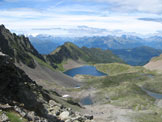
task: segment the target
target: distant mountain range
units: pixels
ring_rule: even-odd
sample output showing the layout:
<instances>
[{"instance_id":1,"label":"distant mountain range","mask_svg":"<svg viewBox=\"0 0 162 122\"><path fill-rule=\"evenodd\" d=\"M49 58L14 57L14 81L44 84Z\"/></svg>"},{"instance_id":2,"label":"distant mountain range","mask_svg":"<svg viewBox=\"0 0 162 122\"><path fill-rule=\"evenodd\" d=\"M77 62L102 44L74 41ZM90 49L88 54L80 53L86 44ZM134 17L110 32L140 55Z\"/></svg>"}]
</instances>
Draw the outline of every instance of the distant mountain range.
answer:
<instances>
[{"instance_id":1,"label":"distant mountain range","mask_svg":"<svg viewBox=\"0 0 162 122\"><path fill-rule=\"evenodd\" d=\"M66 37L55 37L44 35L39 35L35 37L31 36L29 36L29 38L31 42L38 51L43 54L48 54L54 50L59 46L63 44L63 43L69 41L67 42L72 42L78 46L81 47L86 46L84 47L93 48L110 49L120 49L133 48L138 47L142 45L143 45L144 40L138 37L132 36L128 37L125 35L124 35L120 37L110 36L102 37L98 36L94 37Z\"/></svg>"},{"instance_id":2,"label":"distant mountain range","mask_svg":"<svg viewBox=\"0 0 162 122\"><path fill-rule=\"evenodd\" d=\"M147 38L141 38L137 36L123 35L119 37L115 36L111 36L111 35L103 37L98 36L92 37L70 37L56 37L44 35L39 35L35 37L31 36L29 37L31 41L31 42L38 51L42 54L48 54L50 53L58 47L62 45L63 43L68 41L73 43L80 47L96 48L100 48L105 50L109 49L113 51L113 53L120 57L122 59L127 63L131 65L143 65L147 63L152 57L160 55L162 53L161 48L162 50L162 37L160 36L154 36Z\"/></svg>"},{"instance_id":3,"label":"distant mountain range","mask_svg":"<svg viewBox=\"0 0 162 122\"><path fill-rule=\"evenodd\" d=\"M159 56L162 52L162 50L158 49L150 48L152 47L143 46L142 47L138 47L131 49L112 49L111 51L125 61L127 64L135 66L139 65L143 65L149 62L152 57Z\"/></svg>"},{"instance_id":4,"label":"distant mountain range","mask_svg":"<svg viewBox=\"0 0 162 122\"><path fill-rule=\"evenodd\" d=\"M44 35L39 35L35 37L31 36L29 36L29 38L31 42L38 51L43 54L48 54L54 50L65 42L72 42L78 46L81 47L86 46L84 47L92 48L111 49L129 49L143 46L147 46L158 49L162 49L162 37L160 36L154 36L147 38L138 37L138 36L123 35L119 37L115 36L110 36L112 35L107 36L103 36L85 37L56 37Z\"/></svg>"},{"instance_id":5,"label":"distant mountain range","mask_svg":"<svg viewBox=\"0 0 162 122\"><path fill-rule=\"evenodd\" d=\"M71 38L67 37L55 37L48 35L39 35L35 37L31 36L29 36L29 38L34 47L40 52L38 53L44 54L48 54L52 52L54 50L59 46L64 44L66 42L70 42L71 40Z\"/></svg>"}]
</instances>

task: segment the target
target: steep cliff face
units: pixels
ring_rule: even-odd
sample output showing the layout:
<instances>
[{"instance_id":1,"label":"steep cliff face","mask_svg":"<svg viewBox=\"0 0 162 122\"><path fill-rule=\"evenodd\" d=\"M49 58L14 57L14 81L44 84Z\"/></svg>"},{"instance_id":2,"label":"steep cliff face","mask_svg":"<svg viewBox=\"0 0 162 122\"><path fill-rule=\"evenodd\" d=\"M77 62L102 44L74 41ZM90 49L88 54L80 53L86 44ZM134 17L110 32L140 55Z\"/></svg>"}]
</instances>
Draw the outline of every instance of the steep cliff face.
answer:
<instances>
[{"instance_id":1,"label":"steep cliff face","mask_svg":"<svg viewBox=\"0 0 162 122\"><path fill-rule=\"evenodd\" d=\"M14 122L18 122L16 121L23 122L29 121L36 122L62 122L66 121L66 120L71 122L74 121L83 122L87 120L90 122L92 118L93 120L93 116L84 116L80 114L77 112L72 111L72 109L66 107L60 103L55 101L60 101L58 100L63 98L54 92L49 91L45 90L40 86L38 85L27 76L24 71L23 71L14 65L12 58L2 53L0 53L0 122L5 122L9 121ZM64 102L66 102L65 99Z\"/></svg>"},{"instance_id":2,"label":"steep cliff face","mask_svg":"<svg viewBox=\"0 0 162 122\"><path fill-rule=\"evenodd\" d=\"M47 98L43 97L47 93L45 93L41 87L40 87L25 74L26 73L14 65L12 60L10 57L6 56L0 56L0 95L1 97L0 102L6 103L13 104L13 101L16 101L20 103L23 103L25 107L31 110L33 110L42 115L44 110L42 104L46 100L50 98L48 96ZM41 94L42 96L42 98L38 95ZM41 98L42 100L42 101L40 100Z\"/></svg>"},{"instance_id":3,"label":"steep cliff face","mask_svg":"<svg viewBox=\"0 0 162 122\"><path fill-rule=\"evenodd\" d=\"M5 25L0 25L0 48L1 52L2 52L8 55L14 59L14 61L19 63L21 62L28 66L32 68L35 68L36 66L33 59L30 55L31 54L32 54L41 59L41 60L45 60L43 58L35 49L31 44L29 40L29 39L22 35L20 36L15 35L17 34L12 33L7 29L3 26Z\"/></svg>"}]
</instances>

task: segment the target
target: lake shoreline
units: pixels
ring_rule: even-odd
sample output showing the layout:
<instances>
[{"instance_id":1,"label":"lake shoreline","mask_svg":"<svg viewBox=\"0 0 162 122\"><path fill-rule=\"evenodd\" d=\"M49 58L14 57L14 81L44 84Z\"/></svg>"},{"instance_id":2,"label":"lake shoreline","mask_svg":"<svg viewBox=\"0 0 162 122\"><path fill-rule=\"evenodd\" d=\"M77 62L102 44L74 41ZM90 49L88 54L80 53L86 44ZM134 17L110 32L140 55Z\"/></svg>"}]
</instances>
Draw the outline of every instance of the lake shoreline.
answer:
<instances>
[{"instance_id":1,"label":"lake shoreline","mask_svg":"<svg viewBox=\"0 0 162 122\"><path fill-rule=\"evenodd\" d=\"M83 75L98 76L106 76L108 75L102 72L97 70L95 66L88 65L84 65L84 66L79 67L68 70L64 72L63 73L72 77L76 76L77 75Z\"/></svg>"}]
</instances>

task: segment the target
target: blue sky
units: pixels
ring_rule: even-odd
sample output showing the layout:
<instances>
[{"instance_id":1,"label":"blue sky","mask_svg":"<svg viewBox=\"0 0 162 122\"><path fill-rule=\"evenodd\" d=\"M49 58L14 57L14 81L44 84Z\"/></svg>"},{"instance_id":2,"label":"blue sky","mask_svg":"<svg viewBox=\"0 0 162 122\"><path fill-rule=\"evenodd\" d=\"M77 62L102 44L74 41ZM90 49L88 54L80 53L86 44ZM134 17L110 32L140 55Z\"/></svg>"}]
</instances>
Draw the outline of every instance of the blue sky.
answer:
<instances>
[{"instance_id":1,"label":"blue sky","mask_svg":"<svg viewBox=\"0 0 162 122\"><path fill-rule=\"evenodd\" d=\"M41 34L47 34L59 36L61 35L68 36L85 36L102 35L122 33L138 33L144 35L153 34L157 34L162 32L162 0L0 0L0 23L5 25L6 27L19 34L30 34L34 35Z\"/></svg>"}]
</instances>

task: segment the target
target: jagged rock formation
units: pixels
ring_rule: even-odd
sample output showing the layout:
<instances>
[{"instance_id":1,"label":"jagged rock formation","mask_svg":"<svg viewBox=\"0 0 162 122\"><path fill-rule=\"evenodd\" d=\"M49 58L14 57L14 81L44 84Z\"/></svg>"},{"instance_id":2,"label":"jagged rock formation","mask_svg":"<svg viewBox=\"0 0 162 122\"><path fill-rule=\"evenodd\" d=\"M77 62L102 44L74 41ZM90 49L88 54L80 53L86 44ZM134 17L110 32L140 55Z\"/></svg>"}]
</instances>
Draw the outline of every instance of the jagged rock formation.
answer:
<instances>
[{"instance_id":1,"label":"jagged rock formation","mask_svg":"<svg viewBox=\"0 0 162 122\"><path fill-rule=\"evenodd\" d=\"M14 63L20 68L33 80L37 82L41 86L49 88L49 86L52 88L55 87L51 84L56 84L63 86L69 87L73 86L74 88L77 84L77 81L76 81L71 78L67 76L62 73L56 71L57 67L58 68L56 64L55 66L55 62L52 62L53 65L47 64L49 63L45 61L44 57L40 54L35 49L31 44L29 40L29 39L22 35L21 36L17 36L17 35L13 33L13 34L7 29L3 26L5 25L0 25L0 51L7 55L11 57ZM50 84L50 85L46 85L49 84Z\"/></svg>"},{"instance_id":2,"label":"jagged rock formation","mask_svg":"<svg viewBox=\"0 0 162 122\"><path fill-rule=\"evenodd\" d=\"M54 101L49 95L49 91L44 90L43 88L39 86L26 75L25 72L20 69L13 64L13 60L9 56L3 55L1 52L0 59L0 110L0 121L4 122L9 120L11 118L7 117L6 113L13 112L13 111L18 114L25 119L29 121L38 122L36 121L47 122L56 122L71 121L69 122L77 121L82 122L87 121L93 119L93 117L89 116L83 116L78 113L74 112L69 108L67 108L60 104Z\"/></svg>"},{"instance_id":3,"label":"jagged rock formation","mask_svg":"<svg viewBox=\"0 0 162 122\"><path fill-rule=\"evenodd\" d=\"M30 55L31 54L32 54L41 59L41 60L45 60L43 58L35 49L31 44L29 40L29 39L22 35L21 36L17 36L17 35L13 33L13 34L7 29L3 26L5 25L0 25L0 48L1 52L2 52L8 55L13 58L15 62L21 62L28 66L32 68L35 68L36 66L33 59Z\"/></svg>"},{"instance_id":4,"label":"jagged rock formation","mask_svg":"<svg viewBox=\"0 0 162 122\"><path fill-rule=\"evenodd\" d=\"M30 110L34 110L37 114L42 115L44 115L45 111L46 111L43 106L43 102L44 104L46 100L50 99L45 91L27 76L24 71L21 70L14 65L8 56L0 56L0 95L1 97L0 102L3 103L7 104L7 103L12 105L13 103L14 105L13 101L17 101L19 103L23 103L25 107L29 109ZM40 96L41 94L41 98Z\"/></svg>"}]
</instances>

